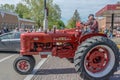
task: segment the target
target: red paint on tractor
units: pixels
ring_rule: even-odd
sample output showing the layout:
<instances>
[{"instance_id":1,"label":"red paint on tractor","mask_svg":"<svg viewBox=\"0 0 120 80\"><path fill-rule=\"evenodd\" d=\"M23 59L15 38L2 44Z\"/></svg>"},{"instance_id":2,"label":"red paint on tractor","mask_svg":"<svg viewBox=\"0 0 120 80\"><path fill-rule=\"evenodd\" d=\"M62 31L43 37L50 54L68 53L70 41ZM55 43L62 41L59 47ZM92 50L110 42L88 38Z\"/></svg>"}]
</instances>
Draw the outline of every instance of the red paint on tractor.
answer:
<instances>
[{"instance_id":1,"label":"red paint on tractor","mask_svg":"<svg viewBox=\"0 0 120 80\"><path fill-rule=\"evenodd\" d=\"M44 52L49 52L53 53L50 55L54 56L57 56L61 58L73 58L75 54L75 52L80 43L81 43L85 40L91 37L96 36L105 36L104 34L96 33L84 35L80 34L82 33L80 28L76 28L72 29L68 29L60 30L55 30L52 32L46 32L48 33L42 32L34 32L21 34L21 47L20 54L23 55L39 55L44 56L39 53ZM46 53L45 55L47 55Z\"/></svg>"},{"instance_id":2,"label":"red paint on tractor","mask_svg":"<svg viewBox=\"0 0 120 80\"><path fill-rule=\"evenodd\" d=\"M86 59L85 57L86 62L85 65L88 70L93 73L101 72L103 69L104 71L104 69L107 65L109 61L109 52L107 51L108 50L102 47L96 47L91 50L90 51L87 55Z\"/></svg>"}]
</instances>

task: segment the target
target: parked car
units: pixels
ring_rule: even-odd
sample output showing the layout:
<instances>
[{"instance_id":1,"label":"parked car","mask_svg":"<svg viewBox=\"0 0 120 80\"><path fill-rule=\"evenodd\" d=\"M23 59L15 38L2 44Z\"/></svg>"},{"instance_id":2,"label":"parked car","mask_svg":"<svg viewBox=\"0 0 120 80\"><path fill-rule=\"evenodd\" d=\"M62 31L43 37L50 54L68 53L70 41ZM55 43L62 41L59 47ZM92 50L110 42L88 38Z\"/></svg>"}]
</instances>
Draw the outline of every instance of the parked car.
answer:
<instances>
[{"instance_id":1,"label":"parked car","mask_svg":"<svg viewBox=\"0 0 120 80\"><path fill-rule=\"evenodd\" d=\"M0 51L12 51L19 52L20 50L20 36L21 32L17 32L13 31L14 32L5 33L1 35L0 36Z\"/></svg>"}]
</instances>

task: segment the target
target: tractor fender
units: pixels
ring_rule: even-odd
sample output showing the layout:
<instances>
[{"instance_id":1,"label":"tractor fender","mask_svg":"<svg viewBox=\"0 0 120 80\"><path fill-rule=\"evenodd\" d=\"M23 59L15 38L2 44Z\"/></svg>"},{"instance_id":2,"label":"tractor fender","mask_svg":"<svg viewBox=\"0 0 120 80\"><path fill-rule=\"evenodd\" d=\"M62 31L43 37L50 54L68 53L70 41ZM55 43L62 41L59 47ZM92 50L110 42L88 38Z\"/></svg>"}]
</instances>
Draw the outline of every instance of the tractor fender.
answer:
<instances>
[{"instance_id":1,"label":"tractor fender","mask_svg":"<svg viewBox=\"0 0 120 80\"><path fill-rule=\"evenodd\" d=\"M87 39L95 36L101 36L106 37L108 36L102 33L90 33L88 34L82 35L79 39L80 44L81 43Z\"/></svg>"}]
</instances>

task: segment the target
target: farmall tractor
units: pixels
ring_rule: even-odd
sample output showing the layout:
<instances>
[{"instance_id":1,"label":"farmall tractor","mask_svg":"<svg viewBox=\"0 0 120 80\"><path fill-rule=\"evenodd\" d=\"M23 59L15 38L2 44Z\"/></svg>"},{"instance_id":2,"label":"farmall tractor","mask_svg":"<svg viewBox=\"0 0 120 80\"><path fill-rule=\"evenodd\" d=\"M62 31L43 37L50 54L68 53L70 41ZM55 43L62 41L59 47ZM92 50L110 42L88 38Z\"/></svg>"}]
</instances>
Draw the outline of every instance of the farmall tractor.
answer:
<instances>
[{"instance_id":1,"label":"farmall tractor","mask_svg":"<svg viewBox=\"0 0 120 80\"><path fill-rule=\"evenodd\" d=\"M33 56L34 55L40 55L42 59L43 58L48 57L46 56L50 55L62 58L73 59L74 61L75 68L78 73L82 79L83 78L85 80L105 80L109 79L109 77L113 75L116 70L117 72L117 68L119 65L119 50L114 42L109 39L108 39L106 35L100 33L96 33L82 34L81 29L77 28L73 28L75 29L55 30L57 29L52 30L54 31L48 32L46 30L43 32L31 32L21 34L21 44L20 57L19 57L15 60L13 65L16 72L23 75L31 73L35 65L35 60ZM47 25L46 10L45 8L45 15L44 26L46 26Z\"/></svg>"}]
</instances>

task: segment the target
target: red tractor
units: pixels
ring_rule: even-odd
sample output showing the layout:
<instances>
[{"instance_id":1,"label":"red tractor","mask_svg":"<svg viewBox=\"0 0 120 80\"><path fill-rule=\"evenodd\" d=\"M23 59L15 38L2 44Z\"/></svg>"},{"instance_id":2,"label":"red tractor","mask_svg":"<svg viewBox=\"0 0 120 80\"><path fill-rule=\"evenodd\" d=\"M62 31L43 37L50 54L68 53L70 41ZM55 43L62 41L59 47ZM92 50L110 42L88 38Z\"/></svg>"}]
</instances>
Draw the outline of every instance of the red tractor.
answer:
<instances>
[{"instance_id":1,"label":"red tractor","mask_svg":"<svg viewBox=\"0 0 120 80\"><path fill-rule=\"evenodd\" d=\"M25 33L21 35L21 47L20 54L21 56L16 59L14 63L14 67L17 72L21 74L29 74L33 69L35 65L35 60L32 55L42 55L40 56L46 58L49 54L50 55L62 58L73 59L74 57L74 62L76 71L79 73L82 78L89 80L106 80L106 78L108 78L116 71L118 66L119 66L119 50L114 42L107 38L106 35L97 33L93 33L84 35L82 35L80 30L78 29L71 29L69 30L63 30L50 32L44 33L46 32L40 32L32 33L34 32L29 33Z\"/></svg>"},{"instance_id":2,"label":"red tractor","mask_svg":"<svg viewBox=\"0 0 120 80\"><path fill-rule=\"evenodd\" d=\"M35 60L33 56L34 55L39 55L43 58L48 57L46 56L50 55L62 58L72 59L74 60L75 68L79 75L85 80L105 80L107 79L114 74L115 71L117 71L117 67L119 66L119 50L114 42L107 38L106 35L98 33L92 33L86 34L84 35L79 28L73 28L75 29L58 30L57 32L55 28L54 31L48 32L37 32L25 33L21 34L21 47L20 54L21 56L17 58L14 62L14 68L18 73L23 74L30 74L33 69L35 65ZM46 18L45 21L46 23Z\"/></svg>"}]
</instances>

